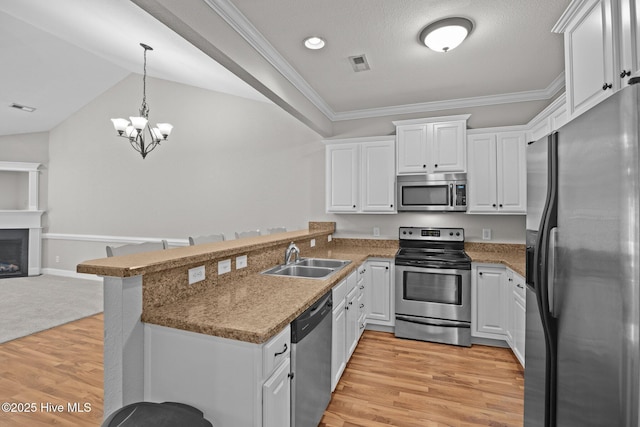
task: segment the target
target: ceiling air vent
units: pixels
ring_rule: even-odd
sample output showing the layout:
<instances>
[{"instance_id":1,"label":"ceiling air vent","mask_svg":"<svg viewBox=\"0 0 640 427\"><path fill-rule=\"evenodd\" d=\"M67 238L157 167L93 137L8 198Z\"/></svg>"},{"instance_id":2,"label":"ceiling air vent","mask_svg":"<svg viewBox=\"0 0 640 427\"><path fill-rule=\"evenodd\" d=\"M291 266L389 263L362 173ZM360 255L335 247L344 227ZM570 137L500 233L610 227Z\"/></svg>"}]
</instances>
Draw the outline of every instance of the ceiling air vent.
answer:
<instances>
[{"instance_id":1,"label":"ceiling air vent","mask_svg":"<svg viewBox=\"0 0 640 427\"><path fill-rule=\"evenodd\" d=\"M349 57L349 60L355 72L359 72L369 70L370 68L367 60L365 55L363 54L361 55L353 56Z\"/></svg>"},{"instance_id":2,"label":"ceiling air vent","mask_svg":"<svg viewBox=\"0 0 640 427\"><path fill-rule=\"evenodd\" d=\"M14 103L13 103L9 106L12 108L13 108L28 112L32 112L36 110L36 108L18 104Z\"/></svg>"}]
</instances>

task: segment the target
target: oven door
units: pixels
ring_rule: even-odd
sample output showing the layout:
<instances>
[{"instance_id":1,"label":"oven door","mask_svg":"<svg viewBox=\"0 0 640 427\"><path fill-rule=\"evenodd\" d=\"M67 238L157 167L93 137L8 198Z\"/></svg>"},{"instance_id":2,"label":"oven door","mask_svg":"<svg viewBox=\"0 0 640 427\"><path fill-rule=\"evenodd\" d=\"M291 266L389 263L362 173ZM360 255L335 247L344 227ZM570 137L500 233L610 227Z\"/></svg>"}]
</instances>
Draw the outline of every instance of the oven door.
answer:
<instances>
[{"instance_id":1,"label":"oven door","mask_svg":"<svg viewBox=\"0 0 640 427\"><path fill-rule=\"evenodd\" d=\"M396 265L396 287L395 291L396 309L397 314L467 322L471 322L471 270L445 269L427 268Z\"/></svg>"}]
</instances>

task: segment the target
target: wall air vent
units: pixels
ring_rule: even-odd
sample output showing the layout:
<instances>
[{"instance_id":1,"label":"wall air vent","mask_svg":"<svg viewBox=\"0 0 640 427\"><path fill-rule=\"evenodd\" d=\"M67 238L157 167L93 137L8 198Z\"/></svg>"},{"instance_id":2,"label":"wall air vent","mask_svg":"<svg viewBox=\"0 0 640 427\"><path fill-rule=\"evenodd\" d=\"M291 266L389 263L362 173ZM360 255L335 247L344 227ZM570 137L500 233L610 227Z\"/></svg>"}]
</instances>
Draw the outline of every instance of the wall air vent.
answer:
<instances>
[{"instance_id":1,"label":"wall air vent","mask_svg":"<svg viewBox=\"0 0 640 427\"><path fill-rule=\"evenodd\" d=\"M33 112L37 109L33 107L30 107L14 103L13 103L9 106L12 108L13 108L28 112Z\"/></svg>"},{"instance_id":2,"label":"wall air vent","mask_svg":"<svg viewBox=\"0 0 640 427\"><path fill-rule=\"evenodd\" d=\"M355 72L359 72L363 71L370 70L370 67L367 60L365 55L363 54L361 55L353 56L349 57L349 60Z\"/></svg>"}]
</instances>

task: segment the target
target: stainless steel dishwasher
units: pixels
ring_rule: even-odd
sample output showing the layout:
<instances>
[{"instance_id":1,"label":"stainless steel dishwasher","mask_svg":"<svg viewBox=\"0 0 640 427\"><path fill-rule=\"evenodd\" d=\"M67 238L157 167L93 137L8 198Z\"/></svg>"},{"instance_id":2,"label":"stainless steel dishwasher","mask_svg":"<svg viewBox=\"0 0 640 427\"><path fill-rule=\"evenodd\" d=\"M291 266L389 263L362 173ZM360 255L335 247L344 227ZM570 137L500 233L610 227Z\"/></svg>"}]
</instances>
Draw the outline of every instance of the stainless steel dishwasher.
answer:
<instances>
[{"instance_id":1,"label":"stainless steel dishwasher","mask_svg":"<svg viewBox=\"0 0 640 427\"><path fill-rule=\"evenodd\" d=\"M291 395L291 427L317 427L331 398L331 361L332 327L332 293L329 291L291 323L291 364L293 373Z\"/></svg>"}]
</instances>

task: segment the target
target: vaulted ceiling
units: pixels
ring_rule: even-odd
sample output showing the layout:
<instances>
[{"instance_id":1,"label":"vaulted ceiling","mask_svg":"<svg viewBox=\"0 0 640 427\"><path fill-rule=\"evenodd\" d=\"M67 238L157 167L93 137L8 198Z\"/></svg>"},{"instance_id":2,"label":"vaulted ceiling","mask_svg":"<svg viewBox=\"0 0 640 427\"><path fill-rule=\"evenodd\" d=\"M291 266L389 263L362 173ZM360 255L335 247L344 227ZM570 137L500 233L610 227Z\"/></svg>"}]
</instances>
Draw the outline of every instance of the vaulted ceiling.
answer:
<instances>
[{"instance_id":1,"label":"vaulted ceiling","mask_svg":"<svg viewBox=\"0 0 640 427\"><path fill-rule=\"evenodd\" d=\"M141 73L142 50L137 43L144 42L155 48L148 58L148 75L256 99L274 102L325 136L330 136L335 122L367 118L409 115L432 116L456 109L483 106L504 106L507 110L533 101L537 110L564 89L562 36L550 31L570 0L181 0L103 0L88 2L81 0L5 0L0 5L0 56L12 59L0 66L0 135L48 130L131 72ZM434 20L458 15L474 21L474 31L460 47L444 54L431 51L418 42L419 31ZM303 38L315 34L327 40L326 48L314 52L303 47ZM348 57L365 54L371 70L355 73ZM33 114L7 107L14 102L38 108Z\"/></svg>"}]
</instances>

